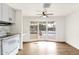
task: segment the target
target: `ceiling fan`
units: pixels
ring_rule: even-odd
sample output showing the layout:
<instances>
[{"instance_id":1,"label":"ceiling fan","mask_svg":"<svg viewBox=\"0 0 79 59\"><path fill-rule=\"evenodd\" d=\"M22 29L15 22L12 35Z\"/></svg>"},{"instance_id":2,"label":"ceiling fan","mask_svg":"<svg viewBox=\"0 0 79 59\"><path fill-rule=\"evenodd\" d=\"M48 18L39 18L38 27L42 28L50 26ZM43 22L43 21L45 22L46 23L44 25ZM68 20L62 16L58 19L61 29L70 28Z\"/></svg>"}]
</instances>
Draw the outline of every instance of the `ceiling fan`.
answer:
<instances>
[{"instance_id":1,"label":"ceiling fan","mask_svg":"<svg viewBox=\"0 0 79 59\"><path fill-rule=\"evenodd\" d=\"M53 15L53 13L47 13L47 11L45 10L40 13L42 14L36 14L39 15L43 16L46 17L44 16L48 17L48 15Z\"/></svg>"},{"instance_id":2,"label":"ceiling fan","mask_svg":"<svg viewBox=\"0 0 79 59\"><path fill-rule=\"evenodd\" d=\"M43 6L44 10L39 14L36 15L40 15L44 17L48 17L48 15L53 15L53 13L47 13L47 10L46 9L50 7L50 4L49 3L45 3Z\"/></svg>"}]
</instances>

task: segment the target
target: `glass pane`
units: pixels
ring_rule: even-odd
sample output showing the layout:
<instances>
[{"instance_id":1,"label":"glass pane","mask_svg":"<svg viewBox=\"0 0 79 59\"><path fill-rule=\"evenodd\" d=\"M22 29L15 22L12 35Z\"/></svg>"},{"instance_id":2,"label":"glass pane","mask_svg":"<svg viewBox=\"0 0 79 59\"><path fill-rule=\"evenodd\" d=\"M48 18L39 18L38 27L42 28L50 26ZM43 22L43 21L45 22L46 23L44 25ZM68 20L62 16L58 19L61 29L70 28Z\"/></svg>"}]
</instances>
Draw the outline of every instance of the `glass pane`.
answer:
<instances>
[{"instance_id":1,"label":"glass pane","mask_svg":"<svg viewBox=\"0 0 79 59\"><path fill-rule=\"evenodd\" d=\"M36 40L34 39L38 39L38 32L37 28L38 30L37 23L38 22L31 22L30 27L30 38Z\"/></svg>"},{"instance_id":2,"label":"glass pane","mask_svg":"<svg viewBox=\"0 0 79 59\"><path fill-rule=\"evenodd\" d=\"M45 39L46 37L46 22L39 22L39 38L41 39Z\"/></svg>"},{"instance_id":3,"label":"glass pane","mask_svg":"<svg viewBox=\"0 0 79 59\"><path fill-rule=\"evenodd\" d=\"M54 21L50 22L48 22L47 27L48 25L48 29L47 36L48 34L48 39L55 39L56 37L56 22Z\"/></svg>"}]
</instances>

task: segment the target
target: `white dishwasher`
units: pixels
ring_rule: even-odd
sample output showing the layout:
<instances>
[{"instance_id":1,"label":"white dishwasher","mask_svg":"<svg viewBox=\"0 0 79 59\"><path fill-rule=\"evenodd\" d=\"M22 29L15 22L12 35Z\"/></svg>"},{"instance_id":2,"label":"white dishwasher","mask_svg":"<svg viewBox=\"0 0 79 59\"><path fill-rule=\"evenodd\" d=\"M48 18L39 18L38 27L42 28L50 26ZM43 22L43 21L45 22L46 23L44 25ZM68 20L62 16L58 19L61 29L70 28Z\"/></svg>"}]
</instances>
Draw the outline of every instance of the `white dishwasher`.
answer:
<instances>
[{"instance_id":1,"label":"white dishwasher","mask_svg":"<svg viewBox=\"0 0 79 59\"><path fill-rule=\"evenodd\" d=\"M13 55L17 53L19 48L19 35L13 35L15 36L5 37L7 38L2 38L2 49L3 55L12 55L13 53Z\"/></svg>"}]
</instances>

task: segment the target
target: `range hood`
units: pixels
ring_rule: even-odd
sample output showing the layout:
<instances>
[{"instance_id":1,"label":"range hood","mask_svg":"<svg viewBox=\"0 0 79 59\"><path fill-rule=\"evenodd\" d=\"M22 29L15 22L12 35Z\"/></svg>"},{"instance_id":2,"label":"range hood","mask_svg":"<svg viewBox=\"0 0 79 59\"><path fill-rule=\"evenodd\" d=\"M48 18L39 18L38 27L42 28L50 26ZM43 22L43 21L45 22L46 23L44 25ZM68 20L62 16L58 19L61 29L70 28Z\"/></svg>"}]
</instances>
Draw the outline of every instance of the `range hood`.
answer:
<instances>
[{"instance_id":1,"label":"range hood","mask_svg":"<svg viewBox=\"0 0 79 59\"><path fill-rule=\"evenodd\" d=\"M4 21L0 21L0 26L4 26L11 25L14 24L9 22Z\"/></svg>"}]
</instances>

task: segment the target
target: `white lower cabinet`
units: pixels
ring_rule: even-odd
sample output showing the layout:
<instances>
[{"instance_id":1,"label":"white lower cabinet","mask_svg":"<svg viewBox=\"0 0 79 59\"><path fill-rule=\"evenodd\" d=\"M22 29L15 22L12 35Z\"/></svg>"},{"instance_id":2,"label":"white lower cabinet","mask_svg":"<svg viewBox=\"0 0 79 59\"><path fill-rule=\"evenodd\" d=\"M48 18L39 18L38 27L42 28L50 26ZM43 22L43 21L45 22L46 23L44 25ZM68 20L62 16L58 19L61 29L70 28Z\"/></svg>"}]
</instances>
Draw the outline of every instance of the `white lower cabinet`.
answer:
<instances>
[{"instance_id":1,"label":"white lower cabinet","mask_svg":"<svg viewBox=\"0 0 79 59\"><path fill-rule=\"evenodd\" d=\"M2 45L3 50L1 51L3 51L3 55L16 55L17 51L18 52L20 41L19 40L19 36L17 35L9 37L6 38L3 38Z\"/></svg>"},{"instance_id":2,"label":"white lower cabinet","mask_svg":"<svg viewBox=\"0 0 79 59\"><path fill-rule=\"evenodd\" d=\"M1 39L0 41L0 56L1 54Z\"/></svg>"}]
</instances>

